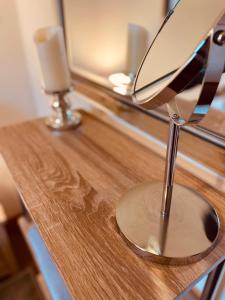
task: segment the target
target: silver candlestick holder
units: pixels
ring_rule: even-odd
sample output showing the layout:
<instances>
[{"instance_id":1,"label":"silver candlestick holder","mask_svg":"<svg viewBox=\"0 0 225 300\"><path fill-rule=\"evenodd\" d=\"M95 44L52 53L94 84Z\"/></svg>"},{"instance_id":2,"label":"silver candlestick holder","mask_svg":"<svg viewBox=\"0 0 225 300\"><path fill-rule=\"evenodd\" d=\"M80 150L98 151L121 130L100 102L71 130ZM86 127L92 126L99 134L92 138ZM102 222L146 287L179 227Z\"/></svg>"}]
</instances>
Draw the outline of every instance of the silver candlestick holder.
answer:
<instances>
[{"instance_id":1,"label":"silver candlestick holder","mask_svg":"<svg viewBox=\"0 0 225 300\"><path fill-rule=\"evenodd\" d=\"M67 96L71 91L71 89L67 89L67 90L51 92L45 90L45 93L52 96L51 105L53 111L51 115L47 117L45 121L46 125L52 129L57 130L65 130L75 128L80 125L81 121L81 116L79 113L72 110L70 101Z\"/></svg>"}]
</instances>

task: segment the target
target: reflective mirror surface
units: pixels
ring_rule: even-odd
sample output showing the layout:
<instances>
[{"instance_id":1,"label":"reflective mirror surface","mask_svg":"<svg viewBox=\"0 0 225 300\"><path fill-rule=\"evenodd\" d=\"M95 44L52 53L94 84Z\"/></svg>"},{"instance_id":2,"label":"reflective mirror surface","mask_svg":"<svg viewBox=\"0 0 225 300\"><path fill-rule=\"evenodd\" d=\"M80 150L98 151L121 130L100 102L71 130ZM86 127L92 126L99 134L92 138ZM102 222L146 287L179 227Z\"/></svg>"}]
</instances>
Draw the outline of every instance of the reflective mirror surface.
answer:
<instances>
[{"instance_id":1,"label":"reflective mirror surface","mask_svg":"<svg viewBox=\"0 0 225 300\"><path fill-rule=\"evenodd\" d=\"M84 77L89 80L97 84L99 89L106 88L115 92L121 98L131 102L131 95L133 91L132 85L141 62L146 52L165 17L166 9L171 9L178 0L118 0L107 2L103 0L96 0L92 2L87 0L62 0L63 3L67 50L70 68L73 74ZM211 106L209 113L203 120L195 130L199 130L200 124L204 133L207 132L207 139L214 141L214 136L218 137L217 142L221 139L225 139L225 76L221 81L218 92ZM224 6L224 1L217 0L213 1L205 0L197 0L199 1L188 0L188 6L191 11L186 11L185 21L181 26L174 26L174 38L180 33L179 37L185 41L193 36L197 30L194 24L194 16L200 23L205 16L211 16L211 12L216 10ZM191 86L184 94L180 94L176 97L182 98L189 107L191 103L190 110L191 111L195 102L197 89ZM177 51L184 46L182 44L173 48L169 38L169 44L160 50L161 56L155 58L167 63L170 49ZM147 114L155 114L163 119L168 116L167 108L162 106L155 111L148 111ZM184 57L175 68L179 67L190 57L191 53L187 53L187 58ZM193 52L196 48L196 44L189 48ZM190 34L184 38L184 30ZM195 13L197 9L201 9L201 13ZM145 97L149 99L149 92ZM203 35L206 34L207 30L203 31ZM178 108L182 111L184 106ZM146 71L152 71L148 67ZM210 29L213 24L209 24ZM202 136L202 131L198 134ZM171 16L175 17L175 13ZM183 28L186 24L187 28ZM202 37L196 42L198 43Z\"/></svg>"},{"instance_id":2,"label":"reflective mirror surface","mask_svg":"<svg viewBox=\"0 0 225 300\"><path fill-rule=\"evenodd\" d=\"M126 89L133 80L136 74L143 57L150 45L152 40L165 16L166 0L117 0L111 1L97 0L93 1L83 0L64 0L65 23L66 27L67 42L70 66L76 72L96 82L113 89L122 94L127 94Z\"/></svg>"},{"instance_id":3,"label":"reflective mirror surface","mask_svg":"<svg viewBox=\"0 0 225 300\"><path fill-rule=\"evenodd\" d=\"M181 0L176 6L174 10L168 17L155 40L151 46L143 62L138 74L135 86L135 102L147 108L152 109L170 101L178 94L184 92L175 99L175 106L179 105L179 109L184 113L188 110L193 111L202 90L202 84L205 74L209 53L210 42L209 37L210 30L214 27L223 16L225 9L225 5L223 0L217 0L213 2L210 0L199 1L193 0Z\"/></svg>"}]
</instances>

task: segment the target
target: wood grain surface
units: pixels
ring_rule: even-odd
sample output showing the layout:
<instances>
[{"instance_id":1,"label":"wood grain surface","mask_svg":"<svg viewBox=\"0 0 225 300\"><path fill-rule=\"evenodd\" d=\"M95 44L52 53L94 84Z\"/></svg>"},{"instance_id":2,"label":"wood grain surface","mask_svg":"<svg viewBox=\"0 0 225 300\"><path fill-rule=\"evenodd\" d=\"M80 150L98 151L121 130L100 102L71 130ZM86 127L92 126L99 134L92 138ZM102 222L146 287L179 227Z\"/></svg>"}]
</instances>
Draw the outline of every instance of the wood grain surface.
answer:
<instances>
[{"instance_id":1,"label":"wood grain surface","mask_svg":"<svg viewBox=\"0 0 225 300\"><path fill-rule=\"evenodd\" d=\"M112 91L108 90L93 83L84 78L77 75L73 75L76 90L86 96L105 107L126 121L163 142L167 143L168 133L168 123L148 115L139 109L125 104L131 102L131 98L126 96L119 95ZM225 176L225 153L224 148L219 147L188 132L183 130L181 130L179 142L179 151L190 157L214 171L218 174ZM215 129L211 126L218 121L217 127L223 124L222 123L217 120L222 120L222 116L224 119L224 113L211 109L210 112L203 120L200 124L204 124L205 127L213 130ZM166 107L162 107L157 110L162 114L168 115ZM225 137L225 127L221 126L220 130ZM118 101L118 97L122 101L126 101L123 103Z\"/></svg>"},{"instance_id":2,"label":"wood grain surface","mask_svg":"<svg viewBox=\"0 0 225 300\"><path fill-rule=\"evenodd\" d=\"M224 234L225 208L225 196L181 169L177 169L175 181L192 188L207 198L217 209L221 218L222 228L219 242L214 250L206 257L197 263L184 266L166 266L155 264L138 256L130 250L119 235L115 221L115 207L122 194L135 184L145 181L163 180L164 160L157 155L99 119L82 111L83 123L77 130L64 132L53 132L47 129L42 120L36 120L0 129L0 150L12 174L18 190L52 256L74 299L173 299L195 283L203 275L225 258L225 238Z\"/></svg>"},{"instance_id":3,"label":"wood grain surface","mask_svg":"<svg viewBox=\"0 0 225 300\"><path fill-rule=\"evenodd\" d=\"M168 124L156 118L149 116L133 106L129 106L117 100L121 96L121 100L127 103L131 102L130 97L119 95L112 91L98 85L80 76L74 74L73 77L76 90L86 96L108 109L118 116L136 127L153 136L163 142L167 143L168 133ZM225 176L225 152L223 147L219 147L192 134L186 131L182 130L181 131L179 142L179 151L218 173L223 176ZM224 118L224 113L211 109L210 114L207 115L200 124L208 124L208 129L214 130L211 123L215 122L218 117L221 121L222 115ZM157 110L162 114L168 114L164 112L166 109L164 106ZM225 137L225 130L223 126L219 129L222 131ZM212 110L214 113L212 116Z\"/></svg>"},{"instance_id":4,"label":"wood grain surface","mask_svg":"<svg viewBox=\"0 0 225 300\"><path fill-rule=\"evenodd\" d=\"M132 108L136 106L132 103L132 99L131 95L123 95L119 94L111 89L104 86L93 81L88 79L81 75L76 73L72 73L73 84L76 86L76 90L79 90L83 93L95 97L94 94L99 94L95 100L102 102L107 102L107 105L112 99L112 102L118 101L132 104ZM224 110L215 109L211 106L208 113L199 124L203 128L221 136L221 138L225 139L225 114ZM218 94L217 92L217 98L215 97L214 101L220 100L222 105L225 100L225 94L222 88ZM164 105L154 111L159 111L162 115L164 114L168 115L166 105Z\"/></svg>"}]
</instances>

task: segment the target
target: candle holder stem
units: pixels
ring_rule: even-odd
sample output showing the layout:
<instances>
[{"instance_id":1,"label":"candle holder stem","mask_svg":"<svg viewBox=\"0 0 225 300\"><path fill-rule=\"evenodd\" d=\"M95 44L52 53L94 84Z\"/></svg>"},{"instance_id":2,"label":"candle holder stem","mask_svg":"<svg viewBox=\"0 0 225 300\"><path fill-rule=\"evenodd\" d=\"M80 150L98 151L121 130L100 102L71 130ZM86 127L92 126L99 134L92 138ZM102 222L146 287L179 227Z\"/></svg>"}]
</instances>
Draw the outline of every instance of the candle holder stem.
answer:
<instances>
[{"instance_id":1,"label":"candle holder stem","mask_svg":"<svg viewBox=\"0 0 225 300\"><path fill-rule=\"evenodd\" d=\"M48 94L52 95L53 97L51 104L53 111L52 115L48 117L45 121L46 125L52 129L59 130L64 130L68 129L75 128L81 123L81 115L78 113L71 110L71 105L69 99L66 97L69 92L69 90L64 90L66 91L52 92L45 92Z\"/></svg>"}]
</instances>

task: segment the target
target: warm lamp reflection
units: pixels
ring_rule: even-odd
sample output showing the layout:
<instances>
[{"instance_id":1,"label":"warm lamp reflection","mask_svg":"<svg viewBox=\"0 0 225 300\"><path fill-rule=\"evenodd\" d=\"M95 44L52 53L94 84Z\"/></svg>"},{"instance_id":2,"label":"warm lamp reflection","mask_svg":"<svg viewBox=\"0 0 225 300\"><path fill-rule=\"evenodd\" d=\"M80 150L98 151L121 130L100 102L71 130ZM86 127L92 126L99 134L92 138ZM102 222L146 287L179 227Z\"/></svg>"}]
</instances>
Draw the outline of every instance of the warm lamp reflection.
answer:
<instances>
[{"instance_id":1,"label":"warm lamp reflection","mask_svg":"<svg viewBox=\"0 0 225 300\"><path fill-rule=\"evenodd\" d=\"M131 81L130 77L126 75L123 73L117 73L113 74L109 76L109 81L115 86L119 86L128 85L132 82Z\"/></svg>"},{"instance_id":2,"label":"warm lamp reflection","mask_svg":"<svg viewBox=\"0 0 225 300\"><path fill-rule=\"evenodd\" d=\"M117 86L113 87L113 91L114 91L119 94L123 95L127 95L128 93L128 87L124 85L120 86Z\"/></svg>"}]
</instances>

